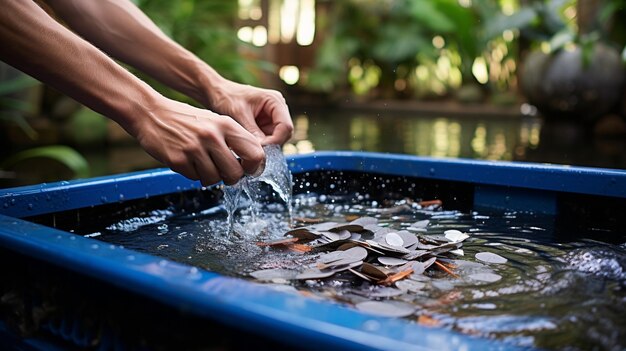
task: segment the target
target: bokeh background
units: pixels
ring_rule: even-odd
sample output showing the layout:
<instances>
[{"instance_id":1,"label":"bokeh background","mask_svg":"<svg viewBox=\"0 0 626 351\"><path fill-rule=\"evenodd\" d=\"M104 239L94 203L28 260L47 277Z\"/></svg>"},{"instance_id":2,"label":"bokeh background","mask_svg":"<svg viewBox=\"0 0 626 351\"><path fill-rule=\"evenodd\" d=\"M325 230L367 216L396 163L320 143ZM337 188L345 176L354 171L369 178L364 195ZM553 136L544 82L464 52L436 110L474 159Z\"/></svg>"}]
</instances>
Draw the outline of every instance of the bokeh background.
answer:
<instances>
[{"instance_id":1,"label":"bokeh background","mask_svg":"<svg viewBox=\"0 0 626 351\"><path fill-rule=\"evenodd\" d=\"M231 80L280 90L287 98L295 125L294 137L284 147L285 153L305 153L321 150L356 150L403 153L427 156L550 163L626 169L626 65L626 0L247 0L231 1L209 0L135 0L136 4L167 34ZM145 153L119 126L49 87L0 62L0 187L113 174L162 166ZM197 103L134 71L167 96L193 104Z\"/></svg>"}]
</instances>

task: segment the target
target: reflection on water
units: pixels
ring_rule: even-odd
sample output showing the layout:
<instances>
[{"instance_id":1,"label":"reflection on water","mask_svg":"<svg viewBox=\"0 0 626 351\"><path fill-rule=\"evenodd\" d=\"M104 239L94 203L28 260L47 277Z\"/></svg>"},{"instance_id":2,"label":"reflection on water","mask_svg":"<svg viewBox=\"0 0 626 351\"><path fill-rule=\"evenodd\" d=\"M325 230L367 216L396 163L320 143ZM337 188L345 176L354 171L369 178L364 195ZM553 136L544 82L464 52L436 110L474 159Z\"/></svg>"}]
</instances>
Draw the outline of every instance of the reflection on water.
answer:
<instances>
[{"instance_id":1,"label":"reflection on water","mask_svg":"<svg viewBox=\"0 0 626 351\"><path fill-rule=\"evenodd\" d=\"M345 150L402 153L423 156L515 161L523 161L609 168L626 169L626 138L593 138L585 126L570 123L546 121L533 117L497 116L486 117L427 115L415 113L386 111L359 112L334 109L299 112L294 108L293 115L295 131L292 139L284 147L285 153L290 154L327 150ZM145 152L132 139L131 144L83 149L78 150L87 158L91 170L90 176L108 175L159 167L163 167ZM60 173L48 167L32 167L26 164L15 179L0 179L0 188L60 180Z\"/></svg>"},{"instance_id":2,"label":"reflection on water","mask_svg":"<svg viewBox=\"0 0 626 351\"><path fill-rule=\"evenodd\" d=\"M294 138L284 146L285 153L294 154L325 150L375 151L412 154L422 156L534 162L626 169L626 140L592 138L583 125L547 123L536 117L478 117L462 116L456 117L413 115L394 113L369 113L316 111L294 115Z\"/></svg>"},{"instance_id":3,"label":"reflection on water","mask_svg":"<svg viewBox=\"0 0 626 351\"><path fill-rule=\"evenodd\" d=\"M534 118L513 118L495 119L436 117L425 117L413 118L406 116L393 116L377 114L332 114L311 116L307 114L301 114L294 117L295 136L285 147L286 153L305 153L322 150L378 151L413 154L422 156L483 159L496 160L511 160L523 158L528 149L536 148L540 143L541 120Z\"/></svg>"}]
</instances>

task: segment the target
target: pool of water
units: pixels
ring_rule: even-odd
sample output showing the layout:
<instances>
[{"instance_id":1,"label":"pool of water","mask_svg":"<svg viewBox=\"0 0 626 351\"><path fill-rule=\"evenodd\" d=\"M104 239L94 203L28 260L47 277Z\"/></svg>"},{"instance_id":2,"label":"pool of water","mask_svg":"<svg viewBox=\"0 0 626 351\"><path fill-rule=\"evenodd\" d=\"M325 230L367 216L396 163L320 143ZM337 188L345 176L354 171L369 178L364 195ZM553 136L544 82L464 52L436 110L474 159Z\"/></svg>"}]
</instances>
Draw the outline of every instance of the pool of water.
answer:
<instances>
[{"instance_id":1,"label":"pool of water","mask_svg":"<svg viewBox=\"0 0 626 351\"><path fill-rule=\"evenodd\" d=\"M309 109L293 106L292 113L295 127L294 136L284 147L285 153L304 153L327 150L341 150L391 152L423 156L535 162L622 169L626 169L626 138L593 138L588 127L572 123L545 121L539 118L509 115L497 116L428 114L391 111L383 109L368 112L334 109ZM127 143L78 148L90 164L90 177L142 170L162 166L145 152L129 137ZM21 172L12 178L0 178L0 188L60 180L70 175L54 167L22 167Z\"/></svg>"},{"instance_id":2,"label":"pool of water","mask_svg":"<svg viewBox=\"0 0 626 351\"><path fill-rule=\"evenodd\" d=\"M423 156L537 162L609 168L626 169L626 138L604 138L592 137L585 126L565 123L546 123L539 118L507 116L497 117L428 115L393 112L365 112L330 110L310 110L296 108L292 111L295 128L293 139L284 146L286 153L303 153L326 150L346 150L402 153ZM161 166L136 145L116 146L81 150L89 161L94 176L133 171Z\"/></svg>"},{"instance_id":3,"label":"pool of water","mask_svg":"<svg viewBox=\"0 0 626 351\"><path fill-rule=\"evenodd\" d=\"M345 222L364 216L375 217L381 226L397 230L406 229L417 221L429 220L424 230L414 234L439 239L446 230L456 229L470 236L462 243L463 255L442 255L442 262L451 269L451 274L433 266L420 275L412 275L402 280L414 287L409 290L398 285L380 286L363 280L347 271L322 279L296 279L292 276L276 277L263 282L284 291L291 291L349 306L355 306L370 300L411 307L413 311L404 317L412 322L455 330L467 334L499 339L511 344L549 349L591 349L618 350L626 348L626 244L626 233L622 232L602 236L606 241L598 241L598 228L586 228L576 232L561 233L555 226L553 217L524 213L486 213L446 209L446 205L419 205L421 199L399 198L392 200L370 197L368 193L319 193L312 184L294 198L294 224L308 225L305 219ZM320 256L336 249L324 247L305 252L277 247L261 247L257 243L282 238L291 227L285 205L278 201L265 201L253 216L249 201L243 199L236 214L234 232L228 232L226 209L221 205L190 213L166 209L106 224L86 236L229 275L257 281L253 272L268 270L298 271L317 262ZM494 253L507 259L503 264L487 263L476 258L479 252Z\"/></svg>"},{"instance_id":4,"label":"pool of water","mask_svg":"<svg viewBox=\"0 0 626 351\"><path fill-rule=\"evenodd\" d=\"M573 122L545 120L536 117L522 116L498 116L427 114L417 114L381 110L376 112L307 110L299 109L293 115L295 129L294 138L286 146L285 151L299 153L315 150L336 150L375 151L401 153L423 156L535 162L622 169L626 168L626 139L594 137L588 127Z\"/></svg>"}]
</instances>

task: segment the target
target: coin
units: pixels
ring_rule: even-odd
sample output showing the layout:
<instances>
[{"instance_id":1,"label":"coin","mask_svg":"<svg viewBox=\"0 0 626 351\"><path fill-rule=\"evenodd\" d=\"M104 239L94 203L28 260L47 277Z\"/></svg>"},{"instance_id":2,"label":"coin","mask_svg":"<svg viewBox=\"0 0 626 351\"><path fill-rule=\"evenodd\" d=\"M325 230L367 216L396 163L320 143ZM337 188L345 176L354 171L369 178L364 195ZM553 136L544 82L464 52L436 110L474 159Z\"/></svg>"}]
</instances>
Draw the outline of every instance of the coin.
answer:
<instances>
[{"instance_id":1,"label":"coin","mask_svg":"<svg viewBox=\"0 0 626 351\"><path fill-rule=\"evenodd\" d=\"M367 301L356 304L355 306L357 309L363 312L374 315L388 317L405 317L410 315L415 312L415 307L408 304L394 304L385 302L373 301Z\"/></svg>"},{"instance_id":2,"label":"coin","mask_svg":"<svg viewBox=\"0 0 626 351\"><path fill-rule=\"evenodd\" d=\"M380 263L387 266L398 266L407 263L408 261L401 259L398 258L381 256L377 258Z\"/></svg>"},{"instance_id":3,"label":"coin","mask_svg":"<svg viewBox=\"0 0 626 351\"><path fill-rule=\"evenodd\" d=\"M474 255L479 260L483 262L497 264L503 264L507 262L507 259L501 256L494 253L488 252L480 252Z\"/></svg>"},{"instance_id":4,"label":"coin","mask_svg":"<svg viewBox=\"0 0 626 351\"><path fill-rule=\"evenodd\" d=\"M470 237L468 235L457 230L447 230L444 232L445 238L452 242L461 242Z\"/></svg>"}]
</instances>

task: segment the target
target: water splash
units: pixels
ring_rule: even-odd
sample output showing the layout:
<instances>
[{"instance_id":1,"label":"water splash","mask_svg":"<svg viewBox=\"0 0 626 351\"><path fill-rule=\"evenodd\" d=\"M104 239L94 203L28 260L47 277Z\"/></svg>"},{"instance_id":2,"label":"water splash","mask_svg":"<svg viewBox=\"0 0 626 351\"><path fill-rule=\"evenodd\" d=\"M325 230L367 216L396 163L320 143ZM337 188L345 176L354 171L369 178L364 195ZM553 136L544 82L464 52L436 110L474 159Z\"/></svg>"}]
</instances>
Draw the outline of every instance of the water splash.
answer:
<instances>
[{"instance_id":1,"label":"water splash","mask_svg":"<svg viewBox=\"0 0 626 351\"><path fill-rule=\"evenodd\" d=\"M291 223L293 210L292 205L292 192L293 186L292 175L288 168L286 160L279 145L268 145L264 147L266 155L266 162L264 172L257 178L252 179L251 182L264 182L270 185L273 189L281 198L285 203L288 209L289 217L289 223Z\"/></svg>"},{"instance_id":2,"label":"water splash","mask_svg":"<svg viewBox=\"0 0 626 351\"><path fill-rule=\"evenodd\" d=\"M288 219L290 226L292 221L292 190L293 186L292 177L287 165L286 160L279 145L268 145L263 147L266 155L264 172L256 178L249 176L244 176L239 182L232 186L224 186L224 204L228 214L228 228L227 232L230 237L234 229L234 218L235 212L239 206L243 192L250 200L250 218L246 226L247 229L254 228L252 235L258 235L263 228L263 223L257 223L258 219L258 206L262 182L270 185L273 189L285 203L288 210Z\"/></svg>"},{"instance_id":3,"label":"water splash","mask_svg":"<svg viewBox=\"0 0 626 351\"><path fill-rule=\"evenodd\" d=\"M227 221L228 229L227 233L231 233L234 225L234 216L235 212L239 205L242 192L243 188L240 182L232 186L226 186L223 188L224 198L224 206L227 212Z\"/></svg>"}]
</instances>

